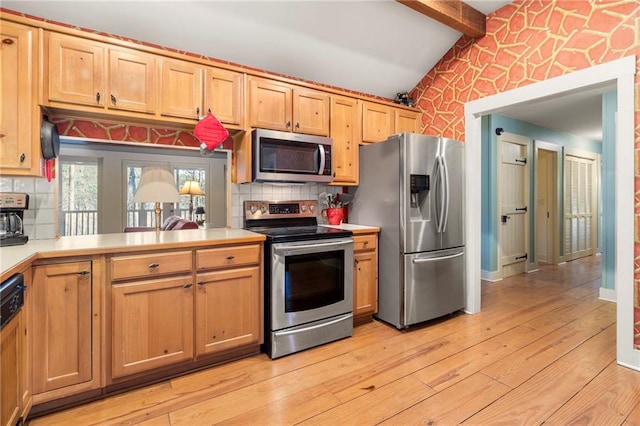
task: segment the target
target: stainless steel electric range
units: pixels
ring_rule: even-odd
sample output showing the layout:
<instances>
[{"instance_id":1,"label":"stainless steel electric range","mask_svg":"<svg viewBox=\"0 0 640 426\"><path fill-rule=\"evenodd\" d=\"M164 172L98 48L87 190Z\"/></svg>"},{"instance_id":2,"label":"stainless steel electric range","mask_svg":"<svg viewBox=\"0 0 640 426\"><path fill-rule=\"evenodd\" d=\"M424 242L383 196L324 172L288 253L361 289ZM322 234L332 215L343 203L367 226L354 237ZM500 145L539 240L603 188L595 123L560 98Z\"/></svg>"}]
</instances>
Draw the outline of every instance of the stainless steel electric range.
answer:
<instances>
[{"instance_id":1,"label":"stainless steel electric range","mask_svg":"<svg viewBox=\"0 0 640 426\"><path fill-rule=\"evenodd\" d=\"M298 200L294 201L244 201L244 228L266 235L264 264L265 302L265 342L262 348L271 358L276 358L350 336L353 332L353 246L352 231L318 226L318 203L314 200Z\"/></svg>"}]
</instances>

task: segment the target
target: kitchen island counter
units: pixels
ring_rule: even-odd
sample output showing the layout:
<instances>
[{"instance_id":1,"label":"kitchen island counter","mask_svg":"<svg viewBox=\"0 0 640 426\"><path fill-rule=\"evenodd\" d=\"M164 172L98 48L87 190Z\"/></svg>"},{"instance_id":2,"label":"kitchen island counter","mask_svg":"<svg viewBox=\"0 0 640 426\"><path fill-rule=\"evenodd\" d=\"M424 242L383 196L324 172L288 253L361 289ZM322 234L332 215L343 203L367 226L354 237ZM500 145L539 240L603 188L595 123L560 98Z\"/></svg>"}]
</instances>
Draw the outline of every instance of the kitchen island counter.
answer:
<instances>
[{"instance_id":1,"label":"kitchen island counter","mask_svg":"<svg viewBox=\"0 0 640 426\"><path fill-rule=\"evenodd\" d=\"M343 224L337 225L322 224L319 226L322 226L340 229L352 231L354 235L363 234L374 232L379 232L380 228L376 226L359 225L355 224L345 223L341 223Z\"/></svg>"},{"instance_id":2,"label":"kitchen island counter","mask_svg":"<svg viewBox=\"0 0 640 426\"><path fill-rule=\"evenodd\" d=\"M105 254L133 253L148 250L169 249L186 247L193 248L210 247L240 243L262 242L266 238L262 235L242 229L221 228L172 231L118 233L81 236L71 236L48 240L31 240L25 245L5 247L0 248L0 263L1 273L0 280L4 280L12 274L26 267L32 262L39 259L52 259L62 257Z\"/></svg>"}]
</instances>

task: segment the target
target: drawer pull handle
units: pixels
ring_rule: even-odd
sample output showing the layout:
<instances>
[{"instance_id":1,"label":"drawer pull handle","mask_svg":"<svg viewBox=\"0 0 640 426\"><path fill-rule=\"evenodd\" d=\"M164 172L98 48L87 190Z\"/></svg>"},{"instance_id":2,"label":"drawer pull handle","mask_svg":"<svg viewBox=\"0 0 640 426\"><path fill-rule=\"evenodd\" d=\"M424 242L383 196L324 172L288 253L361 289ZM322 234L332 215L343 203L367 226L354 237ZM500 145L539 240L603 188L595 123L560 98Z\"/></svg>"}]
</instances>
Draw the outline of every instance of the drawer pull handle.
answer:
<instances>
[{"instance_id":1,"label":"drawer pull handle","mask_svg":"<svg viewBox=\"0 0 640 426\"><path fill-rule=\"evenodd\" d=\"M90 274L90 272L85 270L78 272L78 275L82 276L86 276L86 275Z\"/></svg>"},{"instance_id":2,"label":"drawer pull handle","mask_svg":"<svg viewBox=\"0 0 640 426\"><path fill-rule=\"evenodd\" d=\"M157 263L153 263L148 266L150 270L151 269L155 269L159 267L160 265Z\"/></svg>"},{"instance_id":3,"label":"drawer pull handle","mask_svg":"<svg viewBox=\"0 0 640 426\"><path fill-rule=\"evenodd\" d=\"M184 285L183 288L186 288L184 289L192 287L193 284L192 283L188 283Z\"/></svg>"},{"instance_id":4,"label":"drawer pull handle","mask_svg":"<svg viewBox=\"0 0 640 426\"><path fill-rule=\"evenodd\" d=\"M234 259L236 257L232 255L229 256L228 255L226 259L230 261Z\"/></svg>"}]
</instances>

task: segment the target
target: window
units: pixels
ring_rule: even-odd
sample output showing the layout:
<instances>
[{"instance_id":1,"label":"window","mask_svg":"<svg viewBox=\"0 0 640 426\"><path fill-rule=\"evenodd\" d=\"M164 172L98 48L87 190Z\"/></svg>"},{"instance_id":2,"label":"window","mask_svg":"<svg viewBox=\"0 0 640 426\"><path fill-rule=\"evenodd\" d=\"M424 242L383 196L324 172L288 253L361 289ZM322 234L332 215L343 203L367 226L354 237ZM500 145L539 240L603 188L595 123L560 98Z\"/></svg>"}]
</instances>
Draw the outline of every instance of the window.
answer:
<instances>
[{"instance_id":1,"label":"window","mask_svg":"<svg viewBox=\"0 0 640 426\"><path fill-rule=\"evenodd\" d=\"M197 180L205 194L201 196L193 196L193 210L201 206L205 212L204 222L210 227L223 227L227 225L227 167L228 155L224 150L209 157L202 157L198 151L152 148L63 140L61 144L60 161L61 172L59 206L59 234L64 235L84 235L102 233L122 232L125 227L155 227L155 203L132 203L132 200L144 166L161 166L173 169L177 190L188 180ZM162 208L162 221L173 214L189 219L191 196L181 194L179 203L163 203Z\"/></svg>"}]
</instances>

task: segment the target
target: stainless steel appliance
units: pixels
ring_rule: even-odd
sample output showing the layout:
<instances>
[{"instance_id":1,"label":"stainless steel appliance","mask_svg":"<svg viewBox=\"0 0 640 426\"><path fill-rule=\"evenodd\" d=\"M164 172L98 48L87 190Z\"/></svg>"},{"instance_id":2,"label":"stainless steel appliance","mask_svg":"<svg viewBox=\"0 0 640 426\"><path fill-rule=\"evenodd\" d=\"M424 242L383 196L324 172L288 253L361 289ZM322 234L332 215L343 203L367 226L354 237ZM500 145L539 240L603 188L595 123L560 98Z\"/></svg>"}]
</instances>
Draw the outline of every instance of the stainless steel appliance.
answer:
<instances>
[{"instance_id":1,"label":"stainless steel appliance","mask_svg":"<svg viewBox=\"0 0 640 426\"><path fill-rule=\"evenodd\" d=\"M25 193L4 192L0 194L0 246L8 246L25 244L28 240L28 236L24 234L23 220L24 218L24 211L28 209L29 199L29 195Z\"/></svg>"},{"instance_id":2,"label":"stainless steel appliance","mask_svg":"<svg viewBox=\"0 0 640 426\"><path fill-rule=\"evenodd\" d=\"M252 132L253 156L253 180L261 182L299 182L328 183L332 181L334 176L332 164L332 140L326 137L279 131L261 129L257 129Z\"/></svg>"},{"instance_id":3,"label":"stainless steel appliance","mask_svg":"<svg viewBox=\"0 0 640 426\"><path fill-rule=\"evenodd\" d=\"M355 196L349 207L349 220L355 223L379 226L381 230L379 238L379 306L378 318L400 329L454 312L465 306L464 287L465 276L464 221L464 147L462 143L448 139L409 133L403 133L390 137L387 141L360 146L360 186L349 190Z\"/></svg>"},{"instance_id":4,"label":"stainless steel appliance","mask_svg":"<svg viewBox=\"0 0 640 426\"><path fill-rule=\"evenodd\" d=\"M351 336L353 332L353 241L351 231L319 226L317 222L318 203L314 200L292 201L244 201L245 229L266 235L264 264L265 302L265 342L262 348L272 359L343 338Z\"/></svg>"}]
</instances>

